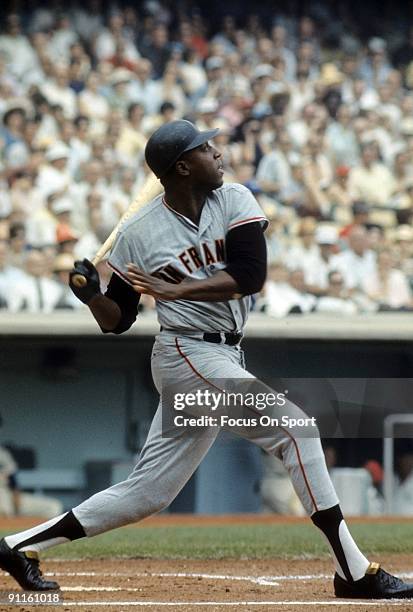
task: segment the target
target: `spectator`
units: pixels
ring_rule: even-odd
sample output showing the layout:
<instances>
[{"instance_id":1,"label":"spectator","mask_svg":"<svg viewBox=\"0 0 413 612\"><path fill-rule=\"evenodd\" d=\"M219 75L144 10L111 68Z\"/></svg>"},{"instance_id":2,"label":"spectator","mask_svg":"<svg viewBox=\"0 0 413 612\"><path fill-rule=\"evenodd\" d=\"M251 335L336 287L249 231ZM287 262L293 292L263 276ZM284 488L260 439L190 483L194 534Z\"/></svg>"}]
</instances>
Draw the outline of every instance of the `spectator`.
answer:
<instances>
[{"instance_id":1,"label":"spectator","mask_svg":"<svg viewBox=\"0 0 413 612\"><path fill-rule=\"evenodd\" d=\"M274 261L269 266L267 280L264 287L263 298L258 304L268 315L279 318L286 316L290 311L292 307L291 291L288 282L288 277L289 273L287 267L279 261Z\"/></svg>"},{"instance_id":2,"label":"spectator","mask_svg":"<svg viewBox=\"0 0 413 612\"><path fill-rule=\"evenodd\" d=\"M62 235L73 234L75 233L71 226L71 216L73 209L72 201L67 196L63 195L54 199L51 208L56 220L56 228L55 226L56 234L55 239L52 244L59 242Z\"/></svg>"},{"instance_id":3,"label":"spectator","mask_svg":"<svg viewBox=\"0 0 413 612\"><path fill-rule=\"evenodd\" d=\"M48 54L59 62L63 62L67 63L69 59L71 45L78 41L78 36L73 28L70 20L67 15L62 14L57 19L55 23L53 33L50 41L48 45Z\"/></svg>"},{"instance_id":4,"label":"spectator","mask_svg":"<svg viewBox=\"0 0 413 612\"><path fill-rule=\"evenodd\" d=\"M308 293L306 290L303 271L299 269L289 271L281 262L275 262L269 266L268 279L264 288L263 300L258 305L269 315L278 318L291 314L308 313L315 309L316 302L316 298Z\"/></svg>"},{"instance_id":5,"label":"spectator","mask_svg":"<svg viewBox=\"0 0 413 612\"><path fill-rule=\"evenodd\" d=\"M51 192L46 198L46 205L41 207L28 217L26 222L27 240L30 246L34 248L42 248L48 245L54 245L56 241L57 218L53 212L53 205L56 200L62 196L62 192Z\"/></svg>"},{"instance_id":6,"label":"spectator","mask_svg":"<svg viewBox=\"0 0 413 612\"><path fill-rule=\"evenodd\" d=\"M91 133L95 135L101 135L104 131L105 125L110 109L108 101L101 92L100 85L100 76L95 72L90 72L86 82L86 86L79 95L78 100L80 113L90 119L91 123Z\"/></svg>"},{"instance_id":7,"label":"spectator","mask_svg":"<svg viewBox=\"0 0 413 612\"><path fill-rule=\"evenodd\" d=\"M68 171L67 167L70 151L68 147L63 142L58 142L48 149L45 156L47 164L41 167L37 180L37 186L44 197L46 197L53 192L63 192L67 190L71 182L71 177Z\"/></svg>"},{"instance_id":8,"label":"spectator","mask_svg":"<svg viewBox=\"0 0 413 612\"><path fill-rule=\"evenodd\" d=\"M304 217L301 221L298 227L298 235L299 242L288 251L286 257L286 263L289 269L293 270L302 267L304 271L305 278L309 278L319 259L319 247L315 240L315 236L317 224L315 220L311 217Z\"/></svg>"},{"instance_id":9,"label":"spectator","mask_svg":"<svg viewBox=\"0 0 413 612\"><path fill-rule=\"evenodd\" d=\"M348 178L349 178L350 167L343 165L338 165L335 170L335 177L328 190L328 197L331 203L334 217L337 218L337 214L344 213L344 216L350 208L353 202L353 196L349 188Z\"/></svg>"},{"instance_id":10,"label":"spectator","mask_svg":"<svg viewBox=\"0 0 413 612\"><path fill-rule=\"evenodd\" d=\"M7 154L8 149L13 145L22 142L24 134L25 112L23 108L17 107L12 107L4 113L3 120L3 128L0 133L2 139L5 153Z\"/></svg>"},{"instance_id":11,"label":"spectator","mask_svg":"<svg viewBox=\"0 0 413 612\"><path fill-rule=\"evenodd\" d=\"M10 178L11 187L9 191L11 205L14 213L21 217L21 221L25 222L38 210L43 207L44 199L39 189L35 184L35 177L33 173L23 170L15 173L13 177Z\"/></svg>"},{"instance_id":12,"label":"spectator","mask_svg":"<svg viewBox=\"0 0 413 612\"><path fill-rule=\"evenodd\" d=\"M136 101L143 105L146 114L150 115L156 113L159 107L159 99L154 95L157 88L155 80L152 77L152 66L149 60L141 58L137 64L134 72L136 76L130 83L128 89L130 100Z\"/></svg>"},{"instance_id":13,"label":"spectator","mask_svg":"<svg viewBox=\"0 0 413 612\"><path fill-rule=\"evenodd\" d=\"M324 144L323 139L319 134L314 134L309 137L307 145L308 154L305 156L303 164L304 174L304 182L308 191L309 197L309 206L307 214L311 215L317 218L329 217L330 213L331 205L328 195L328 189L331 184L333 175L331 165L324 151Z\"/></svg>"},{"instance_id":14,"label":"spectator","mask_svg":"<svg viewBox=\"0 0 413 612\"><path fill-rule=\"evenodd\" d=\"M63 64L56 64L54 68L52 78L45 81L41 88L41 92L45 97L50 105L58 105L62 108L64 116L69 119L75 119L77 108L77 101L75 92L71 88L69 82L69 72L67 66Z\"/></svg>"},{"instance_id":15,"label":"spectator","mask_svg":"<svg viewBox=\"0 0 413 612\"><path fill-rule=\"evenodd\" d=\"M356 166L350 171L349 186L354 198L365 201L368 204L375 206L389 206L391 197L395 190L396 186L395 180L390 171L385 165L377 161L374 148L371 143L367 143L362 147L361 160L361 164Z\"/></svg>"},{"instance_id":16,"label":"spectator","mask_svg":"<svg viewBox=\"0 0 413 612\"><path fill-rule=\"evenodd\" d=\"M91 191L95 191L106 199L111 196L107 193L103 173L103 164L97 161L95 153L92 161L83 165L79 182L70 187L69 194L73 203L73 209L71 217L71 222L76 232L83 233L88 229L88 209L87 198Z\"/></svg>"},{"instance_id":17,"label":"spectator","mask_svg":"<svg viewBox=\"0 0 413 612\"><path fill-rule=\"evenodd\" d=\"M158 79L162 77L166 66L170 58L171 51L170 47L168 30L164 24L158 22L152 30L150 36L150 40L140 45L139 49L142 56L148 60L149 60L152 66L152 72L154 79Z\"/></svg>"},{"instance_id":18,"label":"spectator","mask_svg":"<svg viewBox=\"0 0 413 612\"><path fill-rule=\"evenodd\" d=\"M349 106L343 104L338 107L336 121L333 121L328 127L326 133L327 146L334 166L352 166L357 163L359 156L359 150L356 136L351 124L352 115Z\"/></svg>"},{"instance_id":19,"label":"spectator","mask_svg":"<svg viewBox=\"0 0 413 612\"><path fill-rule=\"evenodd\" d=\"M377 259L377 267L374 274L365 278L364 285L364 289L367 295L379 305L379 310L413 310L412 292L405 274L401 270L394 268L394 259L392 253L389 249L382 249L379 253Z\"/></svg>"},{"instance_id":20,"label":"spectator","mask_svg":"<svg viewBox=\"0 0 413 612\"><path fill-rule=\"evenodd\" d=\"M146 139L143 133L142 126L142 121L144 114L144 109L141 103L133 103L128 107L127 116L127 122L123 123L116 145L116 150L127 165L132 167L136 167L142 156L146 142Z\"/></svg>"},{"instance_id":21,"label":"spectator","mask_svg":"<svg viewBox=\"0 0 413 612\"><path fill-rule=\"evenodd\" d=\"M15 285L19 283L24 277L24 273L18 268L9 264L8 257L9 249L8 242L4 239L0 239L0 309L10 307L10 293Z\"/></svg>"},{"instance_id":22,"label":"spectator","mask_svg":"<svg viewBox=\"0 0 413 612\"><path fill-rule=\"evenodd\" d=\"M119 13L114 13L109 18L107 27L100 30L96 38L94 46L96 56L99 61L108 61L116 53L116 46L119 41L123 41L125 45L124 54L131 62L136 62L139 58L139 53L133 41L126 38L124 28L124 21L123 16Z\"/></svg>"},{"instance_id":23,"label":"spectator","mask_svg":"<svg viewBox=\"0 0 413 612\"><path fill-rule=\"evenodd\" d=\"M370 209L365 202L361 201L355 201L351 207L352 216L352 220L339 231L340 238L346 239L353 228L359 226L367 227L369 222L370 214Z\"/></svg>"},{"instance_id":24,"label":"spectator","mask_svg":"<svg viewBox=\"0 0 413 612\"><path fill-rule=\"evenodd\" d=\"M75 259L81 259L85 257L89 259L92 259L108 235L108 231L105 227L102 211L102 197L97 193L91 192L88 196L89 228L90 228L88 232L84 233L76 245L75 244L74 253Z\"/></svg>"},{"instance_id":25,"label":"spectator","mask_svg":"<svg viewBox=\"0 0 413 612\"><path fill-rule=\"evenodd\" d=\"M54 278L59 285L61 290L59 301L55 304L54 309L57 310L77 310L83 308L82 303L77 300L69 286L69 273L74 265L74 257L67 253L61 253L54 258L53 269ZM88 257L88 254L82 254L82 257Z\"/></svg>"},{"instance_id":26,"label":"spectator","mask_svg":"<svg viewBox=\"0 0 413 612\"><path fill-rule=\"evenodd\" d=\"M376 87L385 81L389 74L391 69L387 56L387 45L384 39L377 37L372 37L368 43L367 55L362 62L360 68L360 73L363 79L369 86Z\"/></svg>"},{"instance_id":27,"label":"spectator","mask_svg":"<svg viewBox=\"0 0 413 612\"><path fill-rule=\"evenodd\" d=\"M340 272L332 270L328 273L327 278L328 279L326 295L319 298L317 302L316 309L317 312L324 313L342 315L353 315L358 312L358 308L355 302L352 301L347 292L344 286L344 279Z\"/></svg>"},{"instance_id":28,"label":"spectator","mask_svg":"<svg viewBox=\"0 0 413 612\"><path fill-rule=\"evenodd\" d=\"M110 82L111 88L108 94L107 98L110 108L114 110L119 110L122 114L125 113L131 102L129 84L132 77L132 72L124 68L116 68L113 72L110 78Z\"/></svg>"},{"instance_id":29,"label":"spectator","mask_svg":"<svg viewBox=\"0 0 413 612\"><path fill-rule=\"evenodd\" d=\"M319 248L318 259L313 263L313 267L307 270L307 274L305 278L308 291L316 295L321 295L325 294L329 287L329 275L331 271L331 261L337 251L338 245L338 233L336 227L325 225L326 226L318 225L316 232L316 241Z\"/></svg>"},{"instance_id":30,"label":"spectator","mask_svg":"<svg viewBox=\"0 0 413 612\"><path fill-rule=\"evenodd\" d=\"M28 39L22 32L20 17L16 14L9 14L6 18L6 32L0 36L0 52L4 53L5 58L8 71L20 81L29 82L31 77L38 69L38 64L36 54L35 55Z\"/></svg>"},{"instance_id":31,"label":"spectator","mask_svg":"<svg viewBox=\"0 0 413 612\"><path fill-rule=\"evenodd\" d=\"M331 268L339 271L343 275L346 289L353 291L363 291L367 279L375 275L377 271L376 256L374 252L369 249L367 231L362 225L357 225L351 229L348 235L348 248L333 257L331 261Z\"/></svg>"},{"instance_id":32,"label":"spectator","mask_svg":"<svg viewBox=\"0 0 413 612\"><path fill-rule=\"evenodd\" d=\"M136 184L137 180L136 173L133 169L126 169L122 170L119 185L112 191L111 196L112 205L115 210L118 217L122 216L136 196L137 190Z\"/></svg>"},{"instance_id":33,"label":"spectator","mask_svg":"<svg viewBox=\"0 0 413 612\"><path fill-rule=\"evenodd\" d=\"M306 286L304 271L301 269L295 269L290 272L289 279L289 285L291 289L291 299L292 305L289 312L294 314L303 313L308 313L314 311L316 306L316 298L307 291L307 284Z\"/></svg>"},{"instance_id":34,"label":"spectator","mask_svg":"<svg viewBox=\"0 0 413 612\"><path fill-rule=\"evenodd\" d=\"M153 104L157 104L158 110L163 103L168 102L173 104L179 116L183 116L185 114L187 107L187 102L184 94L178 82L178 69L175 62L170 61L166 65L161 78L157 80L153 88L153 95L154 97Z\"/></svg>"},{"instance_id":35,"label":"spectator","mask_svg":"<svg viewBox=\"0 0 413 612\"><path fill-rule=\"evenodd\" d=\"M42 251L33 249L27 255L26 260L25 275L9 290L9 308L11 312L25 311L33 313L51 313L61 298L61 288L55 280L48 278L47 273L47 262L45 254Z\"/></svg>"},{"instance_id":36,"label":"spectator","mask_svg":"<svg viewBox=\"0 0 413 612\"><path fill-rule=\"evenodd\" d=\"M8 257L9 264L14 267L22 269L24 268L25 260L27 252L27 247L26 232L24 223L16 222L10 226L9 243L10 249Z\"/></svg>"},{"instance_id":37,"label":"spectator","mask_svg":"<svg viewBox=\"0 0 413 612\"><path fill-rule=\"evenodd\" d=\"M281 191L285 191L291 183L292 179L288 155L291 151L292 145L291 140L287 132L283 132L278 135L276 142L276 148L262 157L257 169L257 181L262 191L268 195L275 197Z\"/></svg>"},{"instance_id":38,"label":"spectator","mask_svg":"<svg viewBox=\"0 0 413 612\"><path fill-rule=\"evenodd\" d=\"M179 76L182 83L183 89L186 96L195 102L201 95L206 86L206 76L205 71L202 65L202 58L198 52L192 49L187 49L183 55L183 60L179 67Z\"/></svg>"}]
</instances>

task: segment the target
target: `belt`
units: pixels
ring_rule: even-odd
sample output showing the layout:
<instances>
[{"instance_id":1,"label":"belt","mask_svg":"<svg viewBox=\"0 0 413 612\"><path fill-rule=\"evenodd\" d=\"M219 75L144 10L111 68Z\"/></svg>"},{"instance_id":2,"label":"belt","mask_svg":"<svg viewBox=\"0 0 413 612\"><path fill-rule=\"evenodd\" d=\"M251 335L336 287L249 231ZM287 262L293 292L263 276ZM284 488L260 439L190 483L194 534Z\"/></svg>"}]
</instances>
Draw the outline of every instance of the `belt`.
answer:
<instances>
[{"instance_id":1,"label":"belt","mask_svg":"<svg viewBox=\"0 0 413 612\"><path fill-rule=\"evenodd\" d=\"M238 345L243 336L242 333L219 332L211 333L207 332L203 334L203 340L212 343L221 344L223 343L232 346Z\"/></svg>"},{"instance_id":2,"label":"belt","mask_svg":"<svg viewBox=\"0 0 413 612\"><path fill-rule=\"evenodd\" d=\"M170 330L166 329L161 326L160 331L167 334L180 336L186 336L198 339L202 339L207 342L218 344L226 344L230 346L234 346L240 343L244 335L240 332L201 332L191 331L185 332L174 330Z\"/></svg>"}]
</instances>

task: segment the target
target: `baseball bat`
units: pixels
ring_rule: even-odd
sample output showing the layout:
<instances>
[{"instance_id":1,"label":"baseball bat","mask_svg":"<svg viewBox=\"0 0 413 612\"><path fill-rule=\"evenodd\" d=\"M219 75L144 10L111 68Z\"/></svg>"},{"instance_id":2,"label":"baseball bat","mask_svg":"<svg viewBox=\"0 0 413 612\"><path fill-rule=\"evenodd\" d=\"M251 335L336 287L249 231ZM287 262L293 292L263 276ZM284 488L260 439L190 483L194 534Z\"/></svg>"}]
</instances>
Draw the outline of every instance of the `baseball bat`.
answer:
<instances>
[{"instance_id":1,"label":"baseball bat","mask_svg":"<svg viewBox=\"0 0 413 612\"><path fill-rule=\"evenodd\" d=\"M163 191L163 186L152 172L147 178L142 188L136 197L122 216L112 232L101 246L92 260L93 265L97 265L111 248L120 229L126 220L141 209L147 203L158 195ZM87 281L86 277L81 274L76 274L72 277L72 281L75 286L80 288L86 285Z\"/></svg>"}]
</instances>

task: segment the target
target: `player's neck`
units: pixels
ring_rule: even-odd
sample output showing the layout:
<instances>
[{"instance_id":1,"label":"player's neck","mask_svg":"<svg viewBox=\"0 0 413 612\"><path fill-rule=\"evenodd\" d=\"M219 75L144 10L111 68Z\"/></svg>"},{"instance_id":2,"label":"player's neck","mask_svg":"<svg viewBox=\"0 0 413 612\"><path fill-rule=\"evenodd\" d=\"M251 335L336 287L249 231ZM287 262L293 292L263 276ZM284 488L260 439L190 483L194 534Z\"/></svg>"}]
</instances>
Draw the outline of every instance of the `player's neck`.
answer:
<instances>
[{"instance_id":1,"label":"player's neck","mask_svg":"<svg viewBox=\"0 0 413 612\"><path fill-rule=\"evenodd\" d=\"M169 207L188 218L194 223L198 225L201 214L207 195L204 191L196 192L193 190L179 186L175 186L166 190L165 191L165 201Z\"/></svg>"}]
</instances>

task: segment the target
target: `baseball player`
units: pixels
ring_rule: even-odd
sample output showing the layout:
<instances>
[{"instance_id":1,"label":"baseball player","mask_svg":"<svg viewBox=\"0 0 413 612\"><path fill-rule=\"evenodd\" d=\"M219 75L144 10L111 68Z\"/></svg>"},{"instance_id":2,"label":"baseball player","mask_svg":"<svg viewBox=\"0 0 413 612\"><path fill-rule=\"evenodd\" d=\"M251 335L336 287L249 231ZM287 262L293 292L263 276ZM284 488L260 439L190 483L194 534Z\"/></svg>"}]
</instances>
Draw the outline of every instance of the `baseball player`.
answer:
<instances>
[{"instance_id":1,"label":"baseball player","mask_svg":"<svg viewBox=\"0 0 413 612\"><path fill-rule=\"evenodd\" d=\"M153 200L120 230L108 261L113 273L105 295L101 295L98 273L90 261L77 262L73 273L86 275L87 283L82 289L70 284L78 298L87 305L103 332L122 333L135 322L140 294L149 294L155 298L161 330L155 341L151 357L153 378L161 397L147 440L132 474L124 481L94 495L70 511L35 527L4 538L0 543L0 567L9 572L24 589L49 590L60 588L57 583L43 578L39 568L38 553L52 546L101 533L142 519L167 507L186 483L205 455L219 432L218 427L205 427L195 436L185 431L162 431L162 413L173 411L163 391L163 380L171 378L185 385L200 381L205 385L216 379L256 380L244 367L240 345L252 295L262 289L266 273L265 216L251 193L240 184L223 184L222 154L210 143L218 130L199 131L191 122L180 120L164 124L149 139L145 152L147 163L163 184L165 193ZM332 551L335 567L334 588L336 596L351 598L413 598L413 586L387 573L361 553L347 527L327 471L319 437L296 437L292 428L274 427L269 436L246 427L243 434L266 451L282 460L301 502L314 523L325 535ZM287 402L282 413L298 418L306 416L296 405Z\"/></svg>"}]
</instances>

